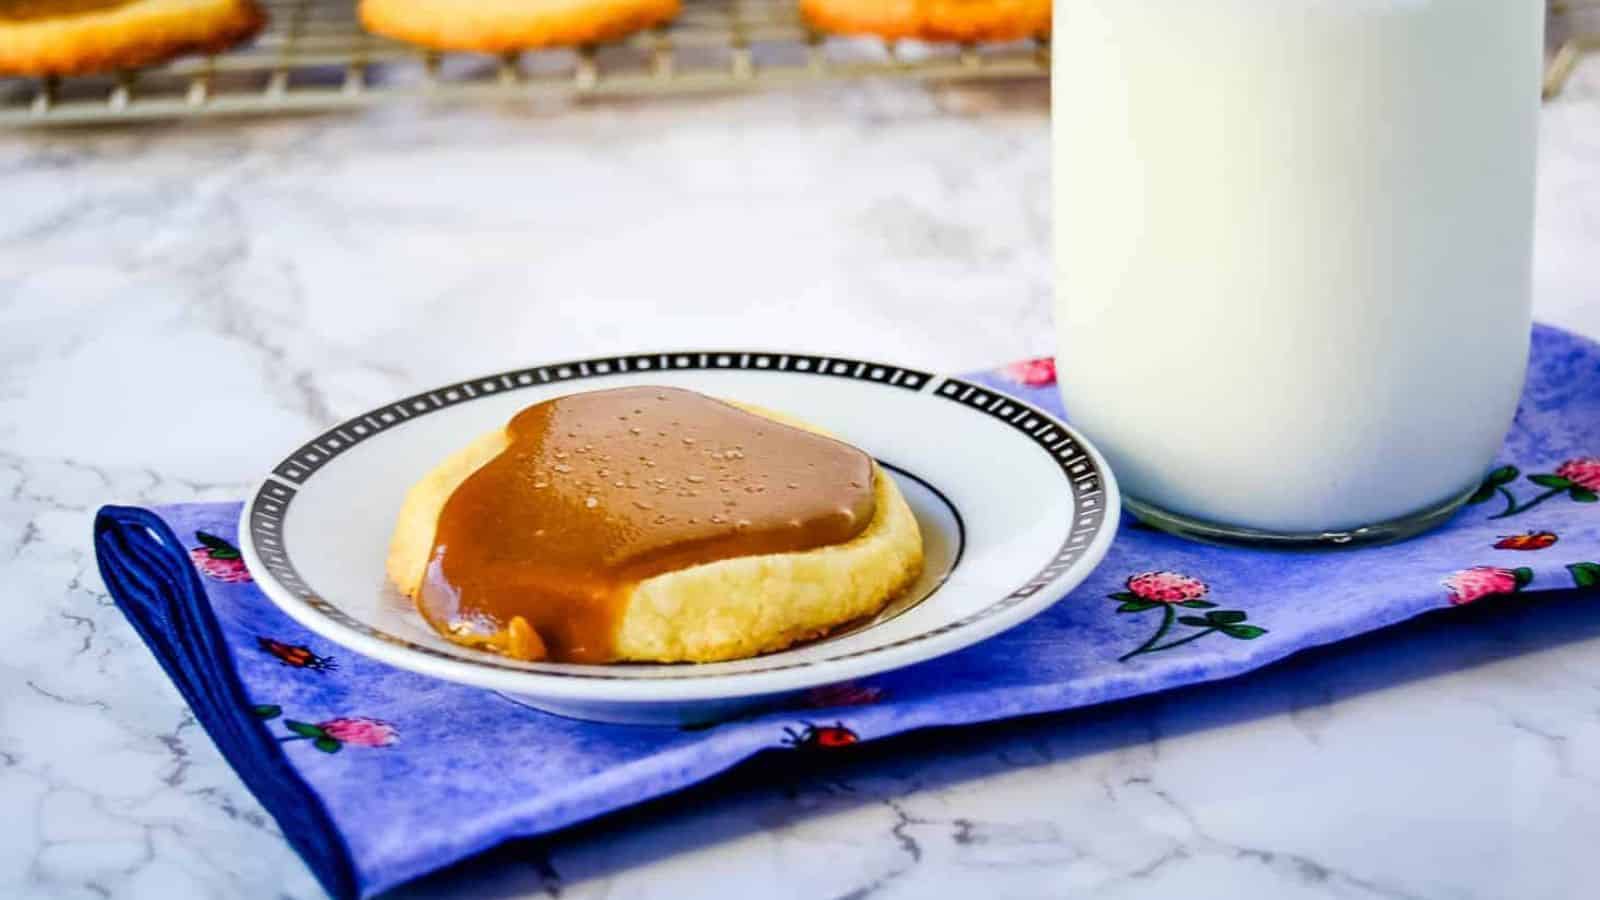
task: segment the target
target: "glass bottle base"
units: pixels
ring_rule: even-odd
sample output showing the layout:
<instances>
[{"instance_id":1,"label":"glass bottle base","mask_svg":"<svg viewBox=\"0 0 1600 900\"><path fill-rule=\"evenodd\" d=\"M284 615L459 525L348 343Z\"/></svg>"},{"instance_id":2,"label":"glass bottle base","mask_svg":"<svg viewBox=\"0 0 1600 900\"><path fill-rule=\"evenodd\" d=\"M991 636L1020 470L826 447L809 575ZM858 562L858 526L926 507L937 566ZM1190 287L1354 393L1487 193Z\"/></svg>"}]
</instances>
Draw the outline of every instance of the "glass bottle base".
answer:
<instances>
[{"instance_id":1,"label":"glass bottle base","mask_svg":"<svg viewBox=\"0 0 1600 900\"><path fill-rule=\"evenodd\" d=\"M1351 529L1300 533L1267 531L1206 521L1171 512L1126 495L1122 498L1126 508L1141 521L1154 528L1185 538L1210 544L1277 549L1330 549L1376 545L1404 540L1430 530L1448 521L1476 490L1475 485L1443 502L1395 519Z\"/></svg>"}]
</instances>

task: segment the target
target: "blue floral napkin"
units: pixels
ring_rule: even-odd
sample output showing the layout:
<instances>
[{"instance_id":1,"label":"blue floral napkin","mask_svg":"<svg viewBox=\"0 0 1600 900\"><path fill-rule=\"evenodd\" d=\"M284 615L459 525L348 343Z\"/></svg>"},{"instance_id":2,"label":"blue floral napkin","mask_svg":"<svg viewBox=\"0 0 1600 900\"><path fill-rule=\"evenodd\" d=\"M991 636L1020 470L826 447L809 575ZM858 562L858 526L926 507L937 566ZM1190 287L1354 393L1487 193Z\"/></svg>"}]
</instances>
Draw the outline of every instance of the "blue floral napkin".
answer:
<instances>
[{"instance_id":1,"label":"blue floral napkin","mask_svg":"<svg viewBox=\"0 0 1600 900\"><path fill-rule=\"evenodd\" d=\"M1600 346L1543 326L1535 330L1529 382L1501 460L1469 507L1441 530L1402 544L1339 552L1276 552L1223 549L1185 542L1126 521L1104 564L1079 590L1026 624L959 653L871 679L812 691L788 708L699 730L581 723L531 711L490 693L410 674L345 651L296 626L255 589L235 547L238 503L102 509L94 526L100 568L115 599L189 702L200 722L333 896L368 896L512 838L541 834L669 792L713 775L756 753L826 752L907 730L1067 709L1238 674L1303 649L1388 625L1436 608L1472 603L1488 596L1600 586ZM976 378L1058 412L1051 361L1034 359Z\"/></svg>"}]
</instances>

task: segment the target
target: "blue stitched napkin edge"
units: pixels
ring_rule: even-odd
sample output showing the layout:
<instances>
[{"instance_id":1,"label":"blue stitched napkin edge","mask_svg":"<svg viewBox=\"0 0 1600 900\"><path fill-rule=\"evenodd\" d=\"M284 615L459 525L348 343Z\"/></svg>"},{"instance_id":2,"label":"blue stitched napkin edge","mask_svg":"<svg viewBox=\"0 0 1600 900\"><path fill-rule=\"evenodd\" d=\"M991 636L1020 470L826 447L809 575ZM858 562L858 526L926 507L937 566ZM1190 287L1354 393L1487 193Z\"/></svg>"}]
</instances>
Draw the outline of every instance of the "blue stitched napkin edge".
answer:
<instances>
[{"instance_id":1,"label":"blue stitched napkin edge","mask_svg":"<svg viewBox=\"0 0 1600 900\"><path fill-rule=\"evenodd\" d=\"M360 895L350 851L319 797L300 776L280 746L249 712L249 701L204 590L181 541L156 513L136 507L105 506L97 514L94 525L94 542L99 569L111 595L194 712L195 717L249 789L276 820L286 838L331 896L343 898Z\"/></svg>"}]
</instances>

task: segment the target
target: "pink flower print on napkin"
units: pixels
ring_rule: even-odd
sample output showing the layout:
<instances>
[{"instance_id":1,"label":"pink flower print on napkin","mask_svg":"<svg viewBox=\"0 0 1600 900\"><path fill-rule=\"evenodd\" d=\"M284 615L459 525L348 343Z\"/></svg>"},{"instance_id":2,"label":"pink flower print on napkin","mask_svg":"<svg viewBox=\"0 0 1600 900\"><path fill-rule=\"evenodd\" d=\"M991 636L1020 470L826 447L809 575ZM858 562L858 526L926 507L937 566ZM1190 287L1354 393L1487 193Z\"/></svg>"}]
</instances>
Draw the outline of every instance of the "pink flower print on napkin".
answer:
<instances>
[{"instance_id":1,"label":"pink flower print on napkin","mask_svg":"<svg viewBox=\"0 0 1600 900\"><path fill-rule=\"evenodd\" d=\"M1600 457L1585 457L1564 461L1555 471L1555 475L1591 492L1600 493Z\"/></svg>"},{"instance_id":2,"label":"pink flower print on napkin","mask_svg":"<svg viewBox=\"0 0 1600 900\"><path fill-rule=\"evenodd\" d=\"M398 729L388 722L370 717L355 716L335 718L313 724L284 717L282 724L291 733L277 738L280 743L309 740L316 749L325 753L336 753L346 745L374 748L390 747L398 740ZM253 715L262 720L277 719L282 713L282 707L274 703L252 706Z\"/></svg>"},{"instance_id":3,"label":"pink flower print on napkin","mask_svg":"<svg viewBox=\"0 0 1600 900\"><path fill-rule=\"evenodd\" d=\"M1512 489L1521 472L1515 465L1503 465L1489 472L1478 489L1466 502L1470 505L1485 503L1500 494L1506 506L1489 519L1502 519L1528 511L1555 497L1564 495L1571 501L1588 504L1600 502L1600 457L1579 457L1566 460L1552 472L1525 475L1526 480L1546 490L1526 499L1519 498Z\"/></svg>"},{"instance_id":4,"label":"pink flower print on napkin","mask_svg":"<svg viewBox=\"0 0 1600 900\"><path fill-rule=\"evenodd\" d=\"M1055 384L1057 379L1055 363L1049 356L1016 362L1008 365L1002 371L1004 376L1014 382L1030 387L1043 387Z\"/></svg>"},{"instance_id":5,"label":"pink flower print on napkin","mask_svg":"<svg viewBox=\"0 0 1600 900\"><path fill-rule=\"evenodd\" d=\"M381 720L365 717L344 717L318 723L318 727L328 736L341 743L367 747L387 747L396 742L398 735L397 729L392 725Z\"/></svg>"},{"instance_id":6,"label":"pink flower print on napkin","mask_svg":"<svg viewBox=\"0 0 1600 900\"><path fill-rule=\"evenodd\" d=\"M203 545L189 550L190 559L201 573L211 579L227 583L251 582L252 578L243 561L239 549L226 540L204 531L197 531L195 537Z\"/></svg>"},{"instance_id":7,"label":"pink flower print on napkin","mask_svg":"<svg viewBox=\"0 0 1600 900\"><path fill-rule=\"evenodd\" d=\"M1200 599L1208 593L1208 586L1198 579L1179 573L1167 571L1155 571L1132 576L1127 582L1127 590L1139 599L1164 603L1174 603Z\"/></svg>"},{"instance_id":8,"label":"pink flower print on napkin","mask_svg":"<svg viewBox=\"0 0 1600 900\"><path fill-rule=\"evenodd\" d=\"M1515 593L1532 580L1532 570L1525 567L1512 569L1490 566L1477 566L1457 572L1443 579L1442 584L1451 594L1451 605L1465 605L1489 596L1505 595Z\"/></svg>"},{"instance_id":9,"label":"pink flower print on napkin","mask_svg":"<svg viewBox=\"0 0 1600 900\"><path fill-rule=\"evenodd\" d=\"M1119 657L1119 662L1125 662L1139 655L1169 650L1213 634L1220 634L1238 640L1253 640L1267 633L1266 629L1246 622L1248 615L1244 610L1216 609L1216 603L1203 599L1209 592L1209 586L1198 578L1172 571L1152 571L1131 576L1126 582L1126 590L1111 594L1108 598L1118 602L1117 613L1138 613L1160 608L1162 617L1154 633L1136 648ZM1193 629L1184 636L1162 643L1176 625ZM1178 607L1205 611L1203 615L1178 615Z\"/></svg>"}]
</instances>

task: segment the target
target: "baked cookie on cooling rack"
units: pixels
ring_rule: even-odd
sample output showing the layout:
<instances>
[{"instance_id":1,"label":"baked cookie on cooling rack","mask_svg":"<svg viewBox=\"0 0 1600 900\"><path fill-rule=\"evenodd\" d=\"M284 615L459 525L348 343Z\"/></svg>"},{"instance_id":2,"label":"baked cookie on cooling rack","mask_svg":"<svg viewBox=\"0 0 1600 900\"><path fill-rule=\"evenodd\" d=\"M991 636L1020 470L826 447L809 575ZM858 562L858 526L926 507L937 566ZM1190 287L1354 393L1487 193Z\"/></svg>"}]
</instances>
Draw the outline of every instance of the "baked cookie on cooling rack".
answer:
<instances>
[{"instance_id":1,"label":"baked cookie on cooling rack","mask_svg":"<svg viewBox=\"0 0 1600 900\"><path fill-rule=\"evenodd\" d=\"M965 42L992 42L1018 40L1049 34L1051 27L1051 0L800 0L801 11L811 26L821 31L844 34L867 34L889 39Z\"/></svg>"},{"instance_id":2,"label":"baked cookie on cooling rack","mask_svg":"<svg viewBox=\"0 0 1600 900\"><path fill-rule=\"evenodd\" d=\"M155 64L188 52L218 52L257 33L266 17L253 0L0 0L0 75L76 75Z\"/></svg>"},{"instance_id":3,"label":"baked cookie on cooling rack","mask_svg":"<svg viewBox=\"0 0 1600 900\"><path fill-rule=\"evenodd\" d=\"M614 40L667 21L678 13L681 0L476 0L467 4L456 0L360 0L359 15L366 28L381 35L434 49L496 53L527 49L586 44Z\"/></svg>"}]
</instances>

